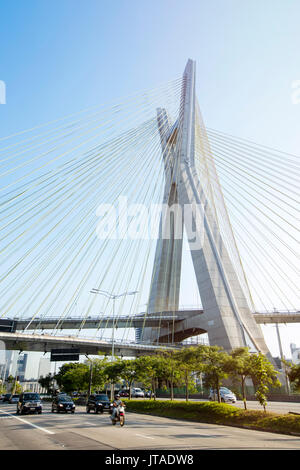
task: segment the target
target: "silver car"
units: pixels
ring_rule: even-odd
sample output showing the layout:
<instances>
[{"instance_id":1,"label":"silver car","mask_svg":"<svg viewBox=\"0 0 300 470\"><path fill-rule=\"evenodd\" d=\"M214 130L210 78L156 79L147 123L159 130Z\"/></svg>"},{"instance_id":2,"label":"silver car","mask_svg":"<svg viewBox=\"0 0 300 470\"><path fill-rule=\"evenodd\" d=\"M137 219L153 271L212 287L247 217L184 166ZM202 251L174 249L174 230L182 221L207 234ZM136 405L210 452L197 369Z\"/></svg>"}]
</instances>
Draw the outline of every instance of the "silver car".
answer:
<instances>
[{"instance_id":1,"label":"silver car","mask_svg":"<svg viewBox=\"0 0 300 470\"><path fill-rule=\"evenodd\" d=\"M14 403L18 403L19 399L19 395L14 394L14 395L11 396L9 400L10 405L11 404Z\"/></svg>"},{"instance_id":2,"label":"silver car","mask_svg":"<svg viewBox=\"0 0 300 470\"><path fill-rule=\"evenodd\" d=\"M133 388L132 391L132 397L136 397L135 398L139 397L144 398L145 396L144 392L139 388Z\"/></svg>"},{"instance_id":3,"label":"silver car","mask_svg":"<svg viewBox=\"0 0 300 470\"><path fill-rule=\"evenodd\" d=\"M225 387L220 387L220 394L221 400L222 402L231 403L235 403L237 400L236 395L229 389ZM212 389L211 388L209 396L209 400L216 401L217 399L217 391Z\"/></svg>"}]
</instances>

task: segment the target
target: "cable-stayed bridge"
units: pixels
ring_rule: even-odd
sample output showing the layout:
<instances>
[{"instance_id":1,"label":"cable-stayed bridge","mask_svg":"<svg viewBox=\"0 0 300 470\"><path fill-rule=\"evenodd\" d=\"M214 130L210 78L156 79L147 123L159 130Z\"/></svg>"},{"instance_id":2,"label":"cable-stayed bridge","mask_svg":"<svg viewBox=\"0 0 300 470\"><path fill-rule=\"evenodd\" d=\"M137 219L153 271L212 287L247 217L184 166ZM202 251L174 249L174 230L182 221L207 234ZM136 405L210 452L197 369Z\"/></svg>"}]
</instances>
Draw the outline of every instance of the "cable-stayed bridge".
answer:
<instances>
[{"instance_id":1,"label":"cable-stayed bridge","mask_svg":"<svg viewBox=\"0 0 300 470\"><path fill-rule=\"evenodd\" d=\"M119 354L139 354L157 351L161 346L179 345L189 337L207 334L209 343L220 345L226 350L244 346L270 354L259 324L299 322L299 160L297 156L205 127L196 96L196 64L189 60L182 76L155 89L137 93L116 104L93 107L51 122L0 139L0 216L1 220L0 337L9 348L47 351L67 344L79 345L82 352L107 351L114 344ZM93 338L84 338L80 333L87 329L95 331ZM186 300L195 302L196 309L181 308ZM72 335L59 336L61 330L73 331ZM103 339L110 329L111 339Z\"/></svg>"}]
</instances>

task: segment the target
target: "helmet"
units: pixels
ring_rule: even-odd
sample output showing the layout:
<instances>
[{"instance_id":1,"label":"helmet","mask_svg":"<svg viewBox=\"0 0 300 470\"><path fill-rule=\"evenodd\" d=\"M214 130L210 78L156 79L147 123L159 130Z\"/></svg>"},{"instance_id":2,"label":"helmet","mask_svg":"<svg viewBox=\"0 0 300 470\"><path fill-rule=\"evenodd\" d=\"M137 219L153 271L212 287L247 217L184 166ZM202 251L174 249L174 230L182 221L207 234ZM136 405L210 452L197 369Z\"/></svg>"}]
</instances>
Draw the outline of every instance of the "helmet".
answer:
<instances>
[{"instance_id":1,"label":"helmet","mask_svg":"<svg viewBox=\"0 0 300 470\"><path fill-rule=\"evenodd\" d=\"M115 398L120 398L120 396L121 395L117 394L116 393Z\"/></svg>"}]
</instances>

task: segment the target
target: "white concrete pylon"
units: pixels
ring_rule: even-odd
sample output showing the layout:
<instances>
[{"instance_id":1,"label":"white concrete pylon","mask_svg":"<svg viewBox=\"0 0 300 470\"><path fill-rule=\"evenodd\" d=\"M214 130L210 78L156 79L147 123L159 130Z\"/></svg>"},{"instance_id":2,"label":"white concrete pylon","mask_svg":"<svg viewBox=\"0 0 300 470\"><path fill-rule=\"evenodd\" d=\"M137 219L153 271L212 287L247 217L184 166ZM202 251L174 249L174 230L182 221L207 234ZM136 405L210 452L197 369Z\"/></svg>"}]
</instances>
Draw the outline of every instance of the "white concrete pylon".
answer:
<instances>
[{"instance_id":1,"label":"white concrete pylon","mask_svg":"<svg viewBox=\"0 0 300 470\"><path fill-rule=\"evenodd\" d=\"M157 243L148 307L148 313L175 312L179 309L180 278L182 257L182 239L174 239L174 224L185 225L189 237L189 230L185 209L193 207L190 217L201 240L201 247L189 239L189 244L198 287L203 307L203 313L173 324L172 341L181 341L187 337L206 331L211 345L221 346L228 351L238 347L249 346L253 349L269 355L260 326L256 322L249 305L251 297L247 288L247 283L227 214L220 186L217 187L226 216L221 215L222 223L230 237L230 247L224 243L213 195L216 190L209 178L203 178L196 160L202 159L206 166L211 165L205 153L207 148L206 133L203 124L199 125L199 113L195 91L195 61L189 60L184 71L180 110L178 118L172 127L165 109L158 109L157 116L161 139L162 151L165 164L165 183L164 202L170 207L177 203L185 217L176 220L176 213L171 222L171 238L165 238L163 220L160 221L161 237ZM170 332L163 328L159 330L145 327L142 333L141 340L153 342L170 342ZM209 174L217 178L214 168L210 167Z\"/></svg>"}]
</instances>

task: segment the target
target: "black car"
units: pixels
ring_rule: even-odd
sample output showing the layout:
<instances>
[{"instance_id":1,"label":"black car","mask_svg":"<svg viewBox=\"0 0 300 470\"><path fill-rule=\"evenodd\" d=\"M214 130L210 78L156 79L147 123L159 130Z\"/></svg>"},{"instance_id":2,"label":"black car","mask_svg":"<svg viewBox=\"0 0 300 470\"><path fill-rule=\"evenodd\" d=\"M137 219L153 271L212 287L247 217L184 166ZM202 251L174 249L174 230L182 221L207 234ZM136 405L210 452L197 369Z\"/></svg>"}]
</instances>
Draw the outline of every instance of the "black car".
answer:
<instances>
[{"instance_id":1,"label":"black car","mask_svg":"<svg viewBox=\"0 0 300 470\"><path fill-rule=\"evenodd\" d=\"M42 407L41 398L39 394L37 393L29 392L25 392L20 394L19 399L17 405L17 414L21 414L28 413L32 412L40 414L42 413Z\"/></svg>"},{"instance_id":2,"label":"black car","mask_svg":"<svg viewBox=\"0 0 300 470\"><path fill-rule=\"evenodd\" d=\"M2 401L5 402L9 402L10 399L12 395L11 393L6 393L8 394L4 394L3 397Z\"/></svg>"},{"instance_id":3,"label":"black car","mask_svg":"<svg viewBox=\"0 0 300 470\"><path fill-rule=\"evenodd\" d=\"M67 395L57 395L59 396L55 397L52 403L52 408L51 410L53 414L55 410L57 413L62 412L69 412L74 413L75 411L75 405L71 397Z\"/></svg>"},{"instance_id":4,"label":"black car","mask_svg":"<svg viewBox=\"0 0 300 470\"><path fill-rule=\"evenodd\" d=\"M102 413L105 411L111 412L112 406L111 402L106 394L99 394L95 395L90 395L90 398L89 396L86 406L86 410L88 414L92 409L96 413Z\"/></svg>"}]
</instances>

